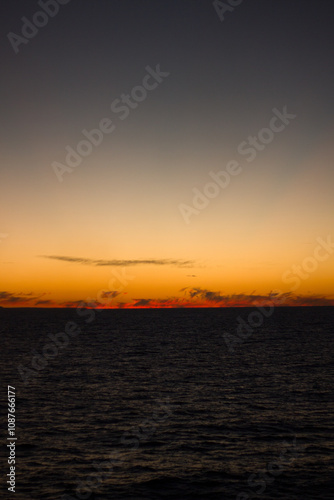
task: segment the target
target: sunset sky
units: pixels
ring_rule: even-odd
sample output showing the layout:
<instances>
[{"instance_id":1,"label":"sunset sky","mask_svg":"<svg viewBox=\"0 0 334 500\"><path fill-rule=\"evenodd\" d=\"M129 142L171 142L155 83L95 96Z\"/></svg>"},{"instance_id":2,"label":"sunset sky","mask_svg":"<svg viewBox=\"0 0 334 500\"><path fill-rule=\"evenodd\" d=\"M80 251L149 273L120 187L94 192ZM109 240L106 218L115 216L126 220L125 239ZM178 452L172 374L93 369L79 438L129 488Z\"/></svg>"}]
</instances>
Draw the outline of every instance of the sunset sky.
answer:
<instances>
[{"instance_id":1,"label":"sunset sky","mask_svg":"<svg viewBox=\"0 0 334 500\"><path fill-rule=\"evenodd\" d=\"M221 21L211 1L191 0L98 0L70 0L30 39L15 46L11 32L22 37L23 17L29 20L42 8L34 1L12 0L1 5L1 108L0 239L0 305L6 307L74 307L82 301L93 301L102 307L230 306L268 302L272 290L285 295L284 305L334 305L334 185L334 140L333 1L247 0L226 13ZM79 142L87 139L81 131L96 129L103 119L110 119L113 127L79 164L60 175L54 163L66 165L67 146L76 150ZM213 181L211 174L225 170L232 160L240 166L239 171L205 203L203 210L193 205L195 194ZM149 73L150 90L134 90L139 97L121 114L116 100L132 92ZM285 107L291 117L288 124L276 119L275 126L284 128L262 132ZM260 135L267 143L259 141L254 160L245 152L250 138ZM185 205L194 210L185 218ZM166 75L154 80L153 71Z\"/></svg>"}]
</instances>

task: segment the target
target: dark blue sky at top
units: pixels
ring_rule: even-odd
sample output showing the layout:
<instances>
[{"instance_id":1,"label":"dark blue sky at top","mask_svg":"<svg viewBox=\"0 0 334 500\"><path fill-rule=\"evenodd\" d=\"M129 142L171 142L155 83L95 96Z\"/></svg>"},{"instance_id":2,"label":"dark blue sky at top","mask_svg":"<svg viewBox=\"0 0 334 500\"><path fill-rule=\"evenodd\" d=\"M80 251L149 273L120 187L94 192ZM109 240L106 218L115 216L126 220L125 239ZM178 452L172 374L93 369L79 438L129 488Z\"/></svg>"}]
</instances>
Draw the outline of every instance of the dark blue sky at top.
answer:
<instances>
[{"instance_id":1,"label":"dark blue sky at top","mask_svg":"<svg viewBox=\"0 0 334 500\"><path fill-rule=\"evenodd\" d=\"M156 147L164 151L180 148L182 144L192 148L215 147L224 141L235 146L247 135L265 124L272 108L286 105L304 121L293 146L305 156L314 141L331 127L333 112L333 3L329 0L314 1L300 0L246 0L225 15L225 20L221 23L211 1L185 0L72 0L66 5L60 6L59 12L28 44L20 46L16 56L6 36L9 31L20 34L22 26L21 16L31 19L39 7L36 1L11 0L1 4L2 72L1 82L2 112L1 136L6 145L16 148L18 143L29 152L29 144L41 142L50 146L50 159L68 143L76 141L82 128L94 126L99 119L110 114L110 102L142 81L147 65L161 64L161 69L171 74L163 96L156 91L145 104L145 108L128 123L120 124L127 129L124 141L133 136L138 142L150 136Z\"/></svg>"},{"instance_id":2,"label":"dark blue sky at top","mask_svg":"<svg viewBox=\"0 0 334 500\"><path fill-rule=\"evenodd\" d=\"M146 66L158 64L172 75L168 90L159 108L167 113L165 127L179 128L194 120L205 129L227 128L238 131L242 138L242 127L252 123L267 105L293 102L293 106L302 107L309 103L318 120L317 125L326 127L326 113L332 112L333 66L333 7L331 1L279 0L249 0L242 3L221 22L210 1L183 0L173 1L154 0L128 1L98 0L94 2L86 0L72 0L66 5L60 6L60 12L26 45L21 45L19 54L15 55L6 36L9 31L20 34L22 15L30 18L39 8L36 1L13 1L1 3L2 65L3 75L1 84L5 107L3 119L12 118L16 102L18 114L23 112L20 106L23 100L32 102L36 119L42 129L51 116L55 129L66 121L81 126L82 120L97 113L97 117L110 101L139 82ZM22 113L19 120L24 123Z\"/></svg>"}]
</instances>

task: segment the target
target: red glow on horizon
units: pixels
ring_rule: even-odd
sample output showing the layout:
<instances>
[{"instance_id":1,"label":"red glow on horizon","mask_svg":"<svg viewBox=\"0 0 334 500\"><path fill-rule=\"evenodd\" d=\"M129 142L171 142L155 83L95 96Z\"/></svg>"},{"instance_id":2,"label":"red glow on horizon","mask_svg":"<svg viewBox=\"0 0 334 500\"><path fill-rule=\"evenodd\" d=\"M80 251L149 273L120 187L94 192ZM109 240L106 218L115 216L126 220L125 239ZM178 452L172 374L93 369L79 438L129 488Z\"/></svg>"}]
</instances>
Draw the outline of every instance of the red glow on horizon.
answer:
<instances>
[{"instance_id":1,"label":"red glow on horizon","mask_svg":"<svg viewBox=\"0 0 334 500\"><path fill-rule=\"evenodd\" d=\"M264 300L258 303L251 300L227 301L223 302L204 300L191 300L182 298L162 299L136 299L131 302L105 304L81 301L75 301L59 303L51 300L38 304L33 304L27 300L8 301L4 300L1 301L0 308L9 309L15 308L58 309L97 309L106 310L129 309L169 309L192 308L239 308L246 307L250 308L275 306L273 307L296 307L319 306L334 306L334 300L329 298L323 297L304 296L298 297L292 296L281 298Z\"/></svg>"}]
</instances>

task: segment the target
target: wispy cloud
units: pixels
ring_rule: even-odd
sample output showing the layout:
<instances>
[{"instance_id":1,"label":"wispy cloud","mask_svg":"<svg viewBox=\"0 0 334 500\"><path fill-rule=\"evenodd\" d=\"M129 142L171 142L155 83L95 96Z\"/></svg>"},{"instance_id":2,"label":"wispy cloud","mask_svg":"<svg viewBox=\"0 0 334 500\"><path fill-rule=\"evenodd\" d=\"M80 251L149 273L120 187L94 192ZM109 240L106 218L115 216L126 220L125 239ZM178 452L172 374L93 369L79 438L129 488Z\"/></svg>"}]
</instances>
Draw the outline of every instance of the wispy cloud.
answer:
<instances>
[{"instance_id":1,"label":"wispy cloud","mask_svg":"<svg viewBox=\"0 0 334 500\"><path fill-rule=\"evenodd\" d=\"M322 295L308 295L304 296L300 295L293 295L291 292L286 294L286 301L287 305L296 306L334 306L334 300L331 299Z\"/></svg>"},{"instance_id":2,"label":"wispy cloud","mask_svg":"<svg viewBox=\"0 0 334 500\"><path fill-rule=\"evenodd\" d=\"M134 303L127 304L127 307L150 308L172 308L187 307L185 306L191 307L195 305L188 301L188 302L181 298L173 297L166 299L134 299Z\"/></svg>"},{"instance_id":3,"label":"wispy cloud","mask_svg":"<svg viewBox=\"0 0 334 500\"><path fill-rule=\"evenodd\" d=\"M132 305L135 307L145 307L149 306L152 302L152 299L135 299L135 303Z\"/></svg>"},{"instance_id":4,"label":"wispy cloud","mask_svg":"<svg viewBox=\"0 0 334 500\"><path fill-rule=\"evenodd\" d=\"M56 304L51 300L39 300L35 302L35 305L50 305L51 307Z\"/></svg>"},{"instance_id":5,"label":"wispy cloud","mask_svg":"<svg viewBox=\"0 0 334 500\"><path fill-rule=\"evenodd\" d=\"M100 296L104 299L111 299L115 298L121 294L121 292L113 291L103 291Z\"/></svg>"},{"instance_id":6,"label":"wispy cloud","mask_svg":"<svg viewBox=\"0 0 334 500\"><path fill-rule=\"evenodd\" d=\"M50 255L44 255L39 257L50 259L66 262L94 266L114 266L123 267L141 265L173 266L180 267L194 267L195 262L191 260L171 259L142 259L126 260L114 259L110 260L100 259L93 259L77 257L62 256Z\"/></svg>"},{"instance_id":7,"label":"wispy cloud","mask_svg":"<svg viewBox=\"0 0 334 500\"><path fill-rule=\"evenodd\" d=\"M219 291L214 291L197 287L192 288L190 287L185 287L179 291L183 291L192 299L200 300L209 303L222 306L251 305L259 301L265 301L270 299L270 294L266 295L254 294L254 291L250 294L238 293L240 294L223 294Z\"/></svg>"},{"instance_id":8,"label":"wispy cloud","mask_svg":"<svg viewBox=\"0 0 334 500\"><path fill-rule=\"evenodd\" d=\"M186 287L179 290L186 293L184 294L196 302L205 303L209 306L228 307L249 307L274 303L278 305L295 306L329 306L334 304L334 302L331 298L320 295L294 295L293 293L289 292L279 294L276 292L270 292L265 295L255 293L255 291L249 294L242 293L226 295L218 291L214 291L198 287L194 288Z\"/></svg>"},{"instance_id":9,"label":"wispy cloud","mask_svg":"<svg viewBox=\"0 0 334 500\"><path fill-rule=\"evenodd\" d=\"M80 307L84 308L89 307L103 307L103 304L100 303L96 301L91 300L89 304L86 300L80 299L77 300L61 302L59 305L62 307L69 308L75 308Z\"/></svg>"},{"instance_id":10,"label":"wispy cloud","mask_svg":"<svg viewBox=\"0 0 334 500\"><path fill-rule=\"evenodd\" d=\"M7 302L11 303L16 302L22 300L22 297L20 297L14 294L5 291L1 291L3 292L0 292L0 303L3 302Z\"/></svg>"},{"instance_id":11,"label":"wispy cloud","mask_svg":"<svg viewBox=\"0 0 334 500\"><path fill-rule=\"evenodd\" d=\"M12 304L16 303L22 305L35 305L31 302L38 299L42 296L35 296L31 293L33 292L27 293L22 293L18 292L14 293L5 291L0 291L0 303L5 303Z\"/></svg>"}]
</instances>

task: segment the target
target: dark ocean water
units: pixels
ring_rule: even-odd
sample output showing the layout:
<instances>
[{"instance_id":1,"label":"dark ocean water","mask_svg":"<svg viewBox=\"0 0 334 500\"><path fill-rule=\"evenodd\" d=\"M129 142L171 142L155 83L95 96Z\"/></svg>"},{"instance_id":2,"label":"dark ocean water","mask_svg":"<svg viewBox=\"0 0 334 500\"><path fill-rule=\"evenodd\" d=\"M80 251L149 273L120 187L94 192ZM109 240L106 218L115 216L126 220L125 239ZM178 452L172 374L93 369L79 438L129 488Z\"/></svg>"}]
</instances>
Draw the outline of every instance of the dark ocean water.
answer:
<instances>
[{"instance_id":1,"label":"dark ocean water","mask_svg":"<svg viewBox=\"0 0 334 500\"><path fill-rule=\"evenodd\" d=\"M98 312L89 324L90 315L79 317L75 310L0 310L2 395L6 398L7 384L16 387L16 494L6 492L7 460L4 456L2 490L5 498L26 499L113 499L117 500L160 499L246 500L250 498L324 500L334 498L333 428L334 308L279 308L231 351L225 343L224 332L235 335L238 315L246 321L252 309L113 310ZM75 336L57 340L68 344L55 349L48 335L62 332L69 321L75 322L82 331ZM42 365L24 379L19 373L18 366L32 368L32 362ZM1 407L5 445L7 410L5 398ZM36 357L44 351L49 360Z\"/></svg>"}]
</instances>

